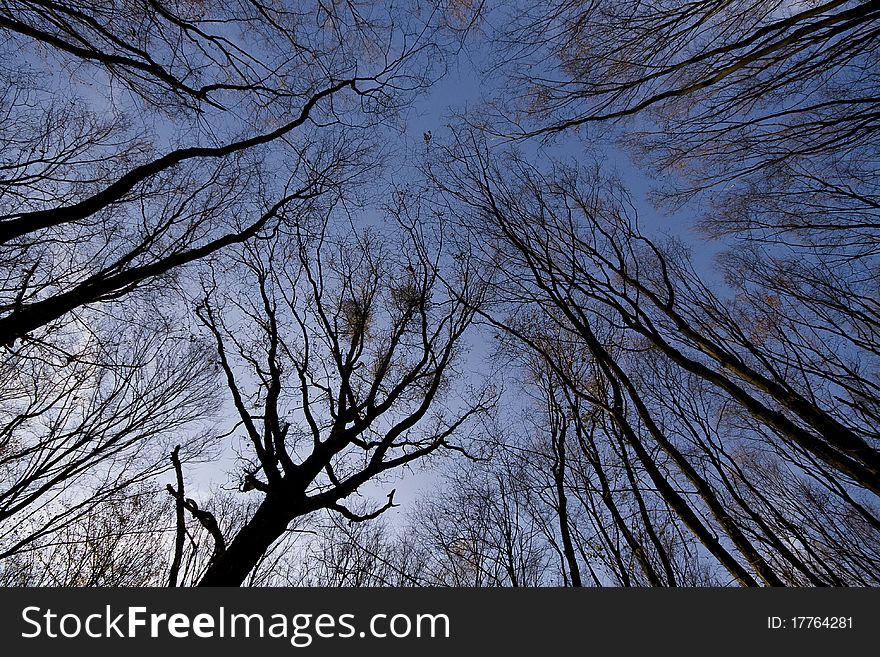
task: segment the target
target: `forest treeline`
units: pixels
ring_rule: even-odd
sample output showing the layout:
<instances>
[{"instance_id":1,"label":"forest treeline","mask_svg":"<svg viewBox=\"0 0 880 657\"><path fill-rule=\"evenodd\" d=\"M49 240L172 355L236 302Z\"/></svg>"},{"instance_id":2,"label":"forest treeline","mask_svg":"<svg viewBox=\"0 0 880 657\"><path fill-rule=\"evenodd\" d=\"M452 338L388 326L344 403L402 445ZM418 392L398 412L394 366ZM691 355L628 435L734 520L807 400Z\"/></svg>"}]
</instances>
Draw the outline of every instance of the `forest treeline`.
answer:
<instances>
[{"instance_id":1,"label":"forest treeline","mask_svg":"<svg viewBox=\"0 0 880 657\"><path fill-rule=\"evenodd\" d=\"M877 586L880 576L880 1L698 0L693 2L414 0L400 2L248 0L0 0L0 584L8 586ZM402 475L431 483L419 499L394 499ZM454 75L471 76L475 92L449 89Z\"/></svg>"}]
</instances>

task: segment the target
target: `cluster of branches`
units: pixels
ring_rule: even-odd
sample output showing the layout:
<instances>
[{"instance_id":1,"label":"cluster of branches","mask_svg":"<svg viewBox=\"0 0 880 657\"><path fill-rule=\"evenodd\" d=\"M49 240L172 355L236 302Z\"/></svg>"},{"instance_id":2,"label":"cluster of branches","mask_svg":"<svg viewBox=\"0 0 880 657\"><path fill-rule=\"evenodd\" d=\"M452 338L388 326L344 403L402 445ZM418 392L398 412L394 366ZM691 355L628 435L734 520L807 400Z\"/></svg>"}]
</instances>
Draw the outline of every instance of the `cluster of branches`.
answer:
<instances>
[{"instance_id":1,"label":"cluster of branches","mask_svg":"<svg viewBox=\"0 0 880 657\"><path fill-rule=\"evenodd\" d=\"M451 385L464 346L462 339L481 303L482 292L465 264L456 281L439 279L440 244L425 234L430 225L403 191L388 211L400 228L398 241L390 243L371 231L342 234L329 227L325 217L311 226L299 225L290 239L246 249L239 263L250 293L228 288L221 291L213 280L207 283L204 299L197 312L213 341L250 453L240 488L262 497L250 521L236 533L209 567L201 584L240 583L292 521L326 508L353 522L369 521L394 506L394 491L389 492L386 503L362 514L347 507L344 500L381 474L443 450L462 450L452 437L463 432L495 405L491 389L459 395Z\"/></svg>"},{"instance_id":2,"label":"cluster of branches","mask_svg":"<svg viewBox=\"0 0 880 657\"><path fill-rule=\"evenodd\" d=\"M9 582L26 552L53 564L60 536L85 536L79 547L101 543L92 530L128 535L114 520L141 484L197 458L206 459L228 433L218 434L224 373L234 400L245 394L233 377L224 311L197 281L223 269L271 267L276 249L297 261L307 248L300 232L311 217L324 215L331 204L352 201L363 173L376 174L384 156L385 129L439 68L440 9L415 3L395 10L370 3L144 2L5 2L0 5L0 88L0 263L0 361L3 407L0 419L0 558ZM377 361L373 391L362 400L351 395L368 341L366 328L350 335L335 322L321 326L339 354L344 333L351 340L349 360L339 361L343 399L335 432L317 410L310 418L317 454L293 476L295 454L285 446L287 408L278 407L281 359L300 363L304 386L320 383L313 356L304 361L287 337L268 327L270 377L265 401L272 448L255 452L268 480L249 484L269 494L270 506L310 490L309 502L272 520L276 526L324 504L350 514L339 502L370 477L445 446L448 435L438 414L426 439L408 436L445 384L458 342L473 313L462 300L450 305L430 300L437 278L420 251L413 258L411 286L397 292L403 309L388 328L391 343ZM351 262L336 282L340 298L331 300L320 255L306 269L321 281L312 288L319 313L304 305L284 329L303 328L308 355L325 346L309 322L339 316L324 305L341 302L346 313L373 312L377 300L350 293L348 276L370 277L363 267ZM172 489L173 497L216 542L212 569L222 568L218 554L227 551L233 564L244 539L222 546L223 525L184 494L182 482ZM195 567L186 575L181 534L196 536L185 520L174 529L147 523L163 548L173 544L176 560L168 581L196 581ZM299 274L292 269L257 277L260 291L285 281L292 301L305 302ZM377 419L413 399L412 387L425 391L427 398L378 438ZM372 460L360 473L332 464L355 442ZM58 575L54 582L106 582L100 577ZM252 437L255 420L237 403L242 425ZM249 572L259 555L232 568L236 578ZM411 341L412 326L423 327L422 340ZM422 358L403 362L419 344ZM349 414L364 415L354 431ZM389 271L374 272L374 288ZM326 469L332 485L316 481ZM273 247L241 247L256 240ZM261 506L251 527L261 526Z\"/></svg>"},{"instance_id":3,"label":"cluster of branches","mask_svg":"<svg viewBox=\"0 0 880 657\"><path fill-rule=\"evenodd\" d=\"M642 527L621 529L649 584L675 583L673 559L663 553L661 535L670 518L739 583L748 585L876 583L879 475L878 462L876 342L864 351L840 334L840 325L812 318L808 324L765 290L719 295L699 277L681 243L656 244L640 232L634 208L618 183L581 169L559 166L544 174L512 152L498 163L473 139L444 155L450 165L435 179L472 239L478 235L495 306L484 315L516 345L526 345L539 361L539 370L562 428L556 429L557 473L562 466L558 443L565 432L591 462L593 495L603 499L618 528L629 523L614 507L611 482L626 474L625 490L640 512L631 519ZM662 520L652 519L648 511L660 505ZM855 324L859 315L838 315Z\"/></svg>"},{"instance_id":4,"label":"cluster of branches","mask_svg":"<svg viewBox=\"0 0 880 657\"><path fill-rule=\"evenodd\" d=\"M459 236L479 262L488 301L478 312L498 333L500 367L518 369L517 403L524 417L480 434L492 447L492 457L447 473L447 483L419 507L401 533L381 527L326 535L306 558L313 576L288 576L287 582L369 586L406 584L428 586L702 586L876 586L880 556L876 358L844 336L833 322L803 321L803 312L745 286L709 286L693 268L686 248L676 240L652 241L639 228L636 213L620 182L583 169L560 166L543 173L514 152L493 156L472 135L438 157L430 169L445 211L459 224Z\"/></svg>"},{"instance_id":5,"label":"cluster of branches","mask_svg":"<svg viewBox=\"0 0 880 657\"><path fill-rule=\"evenodd\" d=\"M879 585L880 564L880 235L877 157L877 1L706 0L688 3L557 0L540 4L319 2L62 2L0 2L0 364L0 581L9 584L480 586ZM425 132L425 166L404 185L379 182L404 111L427 89L446 56L477 32L498 59L483 109L462 117L449 138ZM639 223L640 200L598 164L549 158L558 141L610 136L658 176L657 205L699 228L698 244L718 239L714 272L688 240L660 237ZM390 476L426 461L439 465L441 486L410 511L402 531L379 517L397 506ZM233 490L207 492L192 482L192 461L236 452ZM467 371L471 334L485 347L494 335L496 368L488 375ZM378 502L362 491L383 485Z\"/></svg>"}]
</instances>

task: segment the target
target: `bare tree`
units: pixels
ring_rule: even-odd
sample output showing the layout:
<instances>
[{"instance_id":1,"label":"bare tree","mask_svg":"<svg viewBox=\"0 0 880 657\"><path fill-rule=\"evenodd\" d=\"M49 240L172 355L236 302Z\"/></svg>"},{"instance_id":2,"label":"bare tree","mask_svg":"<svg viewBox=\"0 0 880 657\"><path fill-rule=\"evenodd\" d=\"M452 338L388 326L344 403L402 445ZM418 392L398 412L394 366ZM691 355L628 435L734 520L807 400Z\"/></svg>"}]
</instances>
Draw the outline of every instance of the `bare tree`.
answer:
<instances>
[{"instance_id":1,"label":"bare tree","mask_svg":"<svg viewBox=\"0 0 880 657\"><path fill-rule=\"evenodd\" d=\"M1 71L6 84L0 103L4 157L0 202L0 255L5 263L0 293L0 343L7 346L78 309L114 299L181 266L272 229L282 212L347 181L358 167L375 167L377 154L367 154L383 124L430 80L431 62L421 55L436 48L433 14L421 22L403 20L392 10L363 16L357 3L264 6L260 3L144 3L4 3L0 10L0 28L8 38L3 48L18 52ZM72 74L66 84L53 73L58 63ZM132 93L118 95L117 82Z\"/></svg>"},{"instance_id":2,"label":"bare tree","mask_svg":"<svg viewBox=\"0 0 880 657\"><path fill-rule=\"evenodd\" d=\"M537 7L524 5L514 11L495 41L516 66L512 73L513 88L521 100L522 117L510 116L529 134L551 133L637 116L626 138L642 144L647 154L667 168L692 173L695 189L725 184L719 207L742 192L778 189L777 199L809 209L811 202L798 203L797 194L811 188L815 194L871 212L871 162L844 162L848 155L876 153L874 118L877 101L876 53L878 9L874 3L842 0L794 3L781 0L747 2L709 1L686 4L564 0ZM766 215L784 231L793 216L772 220L772 212ZM859 230L844 214L833 223ZM848 176L858 179L857 189L840 183ZM756 219L763 213L753 210L746 215Z\"/></svg>"},{"instance_id":3,"label":"bare tree","mask_svg":"<svg viewBox=\"0 0 880 657\"><path fill-rule=\"evenodd\" d=\"M880 288L876 109L879 5L871 0L701 0L687 4L556 0L544 4L349 0L342 2L0 0L0 578L11 584L626 586L738 585L875 585L880 564ZM446 57L477 32L490 42L487 103L460 115L451 142L425 131L425 179L396 189L381 176L409 180L405 113L443 70ZM644 229L626 186L592 165L558 163L555 137L582 137L608 155L621 144L658 179L652 200L722 244L715 272L696 265L687 245ZM379 517L396 506L392 476L425 462L448 464L439 486L399 528ZM237 454L233 491L203 487L188 465L220 445ZM477 375L464 367L472 334L485 347L481 324L498 339L494 373ZM486 380L513 380L509 399Z\"/></svg>"},{"instance_id":4,"label":"bare tree","mask_svg":"<svg viewBox=\"0 0 880 657\"><path fill-rule=\"evenodd\" d=\"M189 336L158 331L147 321L138 328L126 321L108 317L88 334L71 330L65 344L58 340L51 344L26 342L3 357L3 410L0 416L0 469L3 481L0 491L0 554L4 558L52 540L53 533L94 513L95 507L125 496L126 489L168 469L167 455L170 444L183 443L183 460L207 455L210 450L212 421L218 405L216 374L205 361L206 347Z\"/></svg>"},{"instance_id":5,"label":"bare tree","mask_svg":"<svg viewBox=\"0 0 880 657\"><path fill-rule=\"evenodd\" d=\"M255 286L253 294L229 293L210 284L199 314L214 340L247 447L240 488L262 498L251 519L232 536L202 578L200 585L238 585L295 519L325 508L353 522L370 521L395 505L393 489L385 502L361 514L343 504L367 482L444 449L459 449L452 437L467 430L493 403L489 390L458 398L450 383L481 293L465 263L450 272L446 285L439 279L441 249L418 210L418 203L401 191L389 211L400 229L387 240L374 230L343 236L322 218L307 231L304 227L284 238L248 250L242 260L243 276Z\"/></svg>"},{"instance_id":6,"label":"bare tree","mask_svg":"<svg viewBox=\"0 0 880 657\"><path fill-rule=\"evenodd\" d=\"M335 513L324 520L310 523L315 537L296 553L284 583L288 585L299 585L333 587L361 587L430 586L434 582L427 577L427 552L406 527L395 529L393 523L376 520L366 523L353 523Z\"/></svg>"},{"instance_id":7,"label":"bare tree","mask_svg":"<svg viewBox=\"0 0 880 657\"><path fill-rule=\"evenodd\" d=\"M49 2L0 2L3 62L0 71L0 363L4 375L0 441L2 556L36 546L138 482L171 468L167 458L173 444L183 444L182 461L203 453L209 436L199 421L211 419L217 370L208 366L202 344L192 336L185 312L195 265L255 238L268 239L320 206L322 195L350 196L358 176L382 163L381 133L417 90L430 83L437 66L436 12L407 18L407 11L366 9L359 3L163 3L148 1L131 3Z\"/></svg>"},{"instance_id":8,"label":"bare tree","mask_svg":"<svg viewBox=\"0 0 880 657\"><path fill-rule=\"evenodd\" d=\"M817 350L830 362L841 349L874 358L877 352L878 190L877 195L878 7L872 2L697 2L686 4L566 0L514 11L496 40L501 52L515 64L501 107L512 108L510 96L520 94L522 114L512 117L514 134L550 135L597 128L590 138L612 133L629 146L645 170L659 173L658 198L677 206L694 197L698 223L706 237L725 238L731 247L728 275L748 283L756 313L770 314L776 302L797 318L801 331L817 334ZM830 337L828 350L818 345Z\"/></svg>"},{"instance_id":9,"label":"bare tree","mask_svg":"<svg viewBox=\"0 0 880 657\"><path fill-rule=\"evenodd\" d=\"M164 539L169 531L167 500L154 490L143 488L129 491L119 497L109 497L102 505L92 507L72 521L51 534L51 538L36 545L31 544L0 562L0 581L5 586L52 586L75 587L98 586L155 586L162 583L162 577L167 567Z\"/></svg>"},{"instance_id":10,"label":"bare tree","mask_svg":"<svg viewBox=\"0 0 880 657\"><path fill-rule=\"evenodd\" d=\"M528 489L521 474L515 470L521 463L511 460L497 459L492 461L461 464L446 476L442 484L422 502L410 519L410 531L426 551L425 577L434 586L500 587L532 587L557 583L554 579L555 571L549 566L554 556L539 521L533 514Z\"/></svg>"},{"instance_id":11,"label":"bare tree","mask_svg":"<svg viewBox=\"0 0 880 657\"><path fill-rule=\"evenodd\" d=\"M516 157L507 158L503 171L472 141L461 152L448 154L451 179L436 179L458 206L451 206L465 225L479 232L498 281L495 295L510 315L492 320L544 357L571 392L606 415L655 488L680 521L739 582L777 584L783 584L779 559L813 583L827 580L805 556L790 549L788 531L778 533L750 503L741 488L744 471L735 467L734 452L750 453L750 440L766 446L804 481L815 480L876 533L878 480L876 430L862 418L873 382L852 370L842 377L827 367L821 374L784 358L809 348L799 334L775 335L776 343L753 340L735 301L721 299L700 281L680 248L666 252L639 232L632 207L618 185L563 166L546 176ZM542 335L516 319L535 309L588 354L593 372L585 382L569 374L567 351L550 351L543 346ZM847 535L866 546L860 532L850 521ZM868 556L861 573L870 571L872 557ZM836 546L842 553L848 549L844 541ZM752 495L761 482L751 480ZM734 420L748 417L748 426ZM695 399L708 405L695 408ZM646 374L661 371L654 380Z\"/></svg>"}]
</instances>

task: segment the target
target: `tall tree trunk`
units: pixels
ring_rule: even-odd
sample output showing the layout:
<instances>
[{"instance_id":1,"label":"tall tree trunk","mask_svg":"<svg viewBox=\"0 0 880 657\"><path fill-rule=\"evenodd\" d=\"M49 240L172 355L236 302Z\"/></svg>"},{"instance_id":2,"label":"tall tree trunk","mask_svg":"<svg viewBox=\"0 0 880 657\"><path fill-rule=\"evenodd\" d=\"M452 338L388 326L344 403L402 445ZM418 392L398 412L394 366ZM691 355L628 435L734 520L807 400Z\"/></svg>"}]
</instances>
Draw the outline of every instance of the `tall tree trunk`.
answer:
<instances>
[{"instance_id":1,"label":"tall tree trunk","mask_svg":"<svg viewBox=\"0 0 880 657\"><path fill-rule=\"evenodd\" d=\"M253 516L236 535L223 554L218 556L211 564L199 583L199 587L222 586L241 586L251 571L275 541L283 535L289 524L298 514L293 506L271 496L267 496Z\"/></svg>"}]
</instances>

